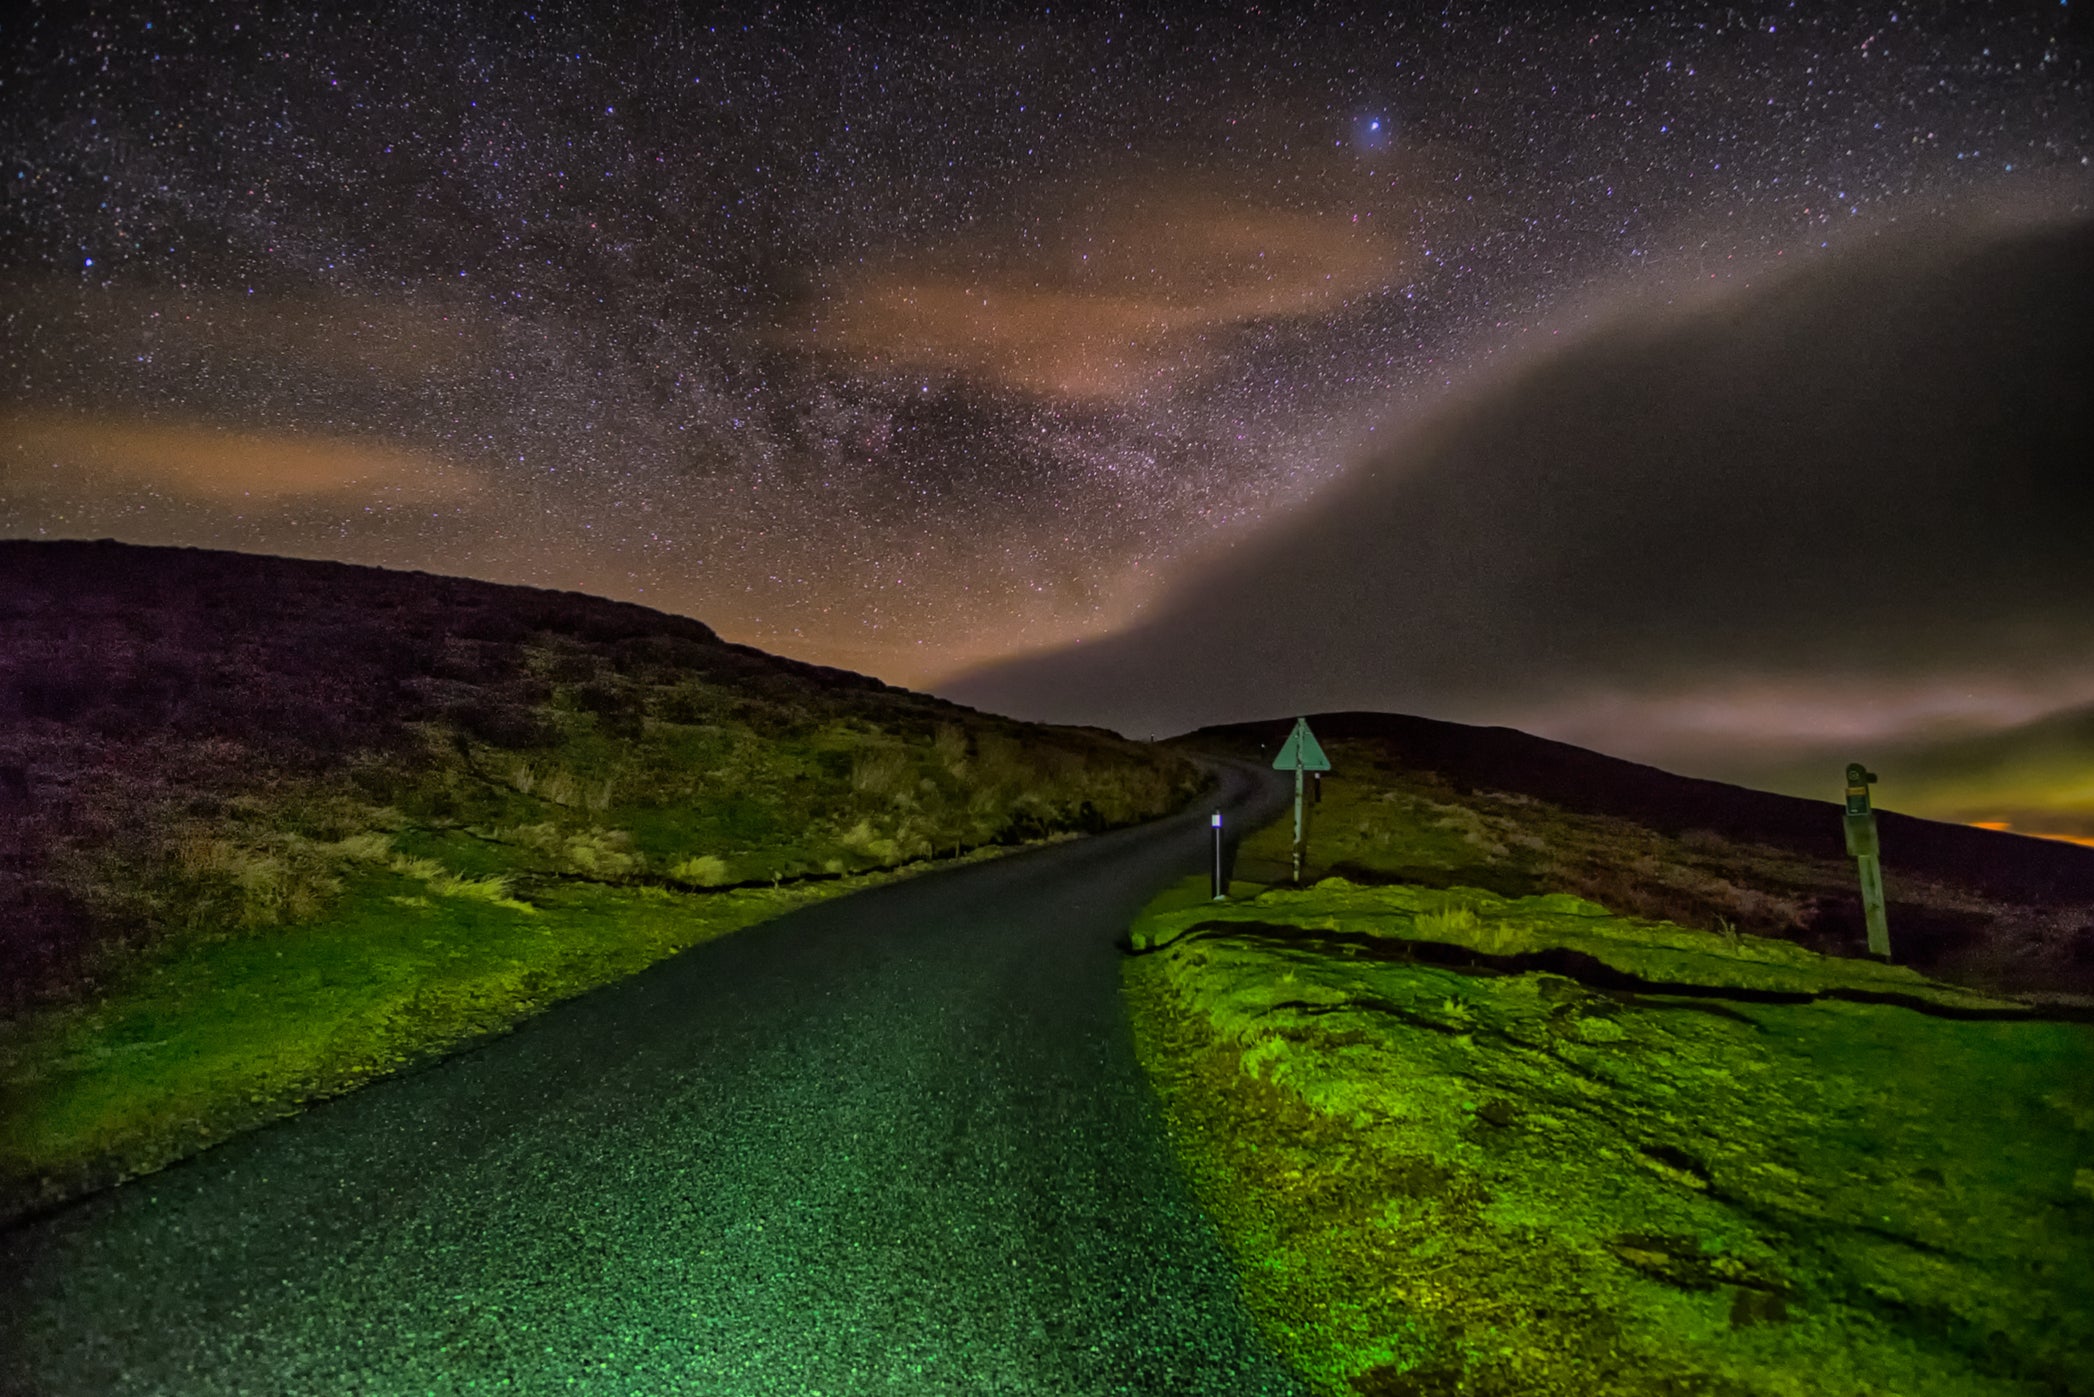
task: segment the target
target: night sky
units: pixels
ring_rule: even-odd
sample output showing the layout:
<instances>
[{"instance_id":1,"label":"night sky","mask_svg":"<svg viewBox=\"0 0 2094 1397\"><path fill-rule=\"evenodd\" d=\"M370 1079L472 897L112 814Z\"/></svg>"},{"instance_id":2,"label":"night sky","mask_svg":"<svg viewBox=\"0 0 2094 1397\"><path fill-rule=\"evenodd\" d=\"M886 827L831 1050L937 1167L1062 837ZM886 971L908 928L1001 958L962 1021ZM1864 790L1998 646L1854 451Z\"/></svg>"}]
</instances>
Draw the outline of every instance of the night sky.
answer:
<instances>
[{"instance_id":1,"label":"night sky","mask_svg":"<svg viewBox=\"0 0 2094 1397\"><path fill-rule=\"evenodd\" d=\"M517 7L138 8L33 3L1 20L0 534L187 543L403 566L599 592L701 617L733 639L934 689L977 667L1184 612L1207 583L1415 456L1435 429L1632 325L1727 323L1799 277L1850 319L1795 319L1828 336L1878 319L1854 287L2087 216L2094 177L2087 46L2073 5L1425 6L1386 19L1251 5L1199 21L1047 8L887 20L793 11L708 25L642 9L619 21ZM1580 644L1534 661L1577 673L1576 694L1522 693L1536 726L1608 741L1573 713L1685 682L1706 654L1607 671L1694 627L1638 621L1655 640L1628 642L1602 609ZM1140 704L1086 700L1059 714L1161 729L1226 709L1147 674ZM2016 721L2094 697L2079 656L2046 676L2029 640L2010 677ZM1388 694L1448 717L1495 712L1470 672ZM1746 726L1808 734L1824 720L1789 676ZM1696 401L1750 403L1769 383L1700 376ZM1953 568L1982 574L2002 542L1979 530ZM1930 692L1909 644L1884 660L1913 694ZM2068 576L2034 576L2041 630ZM1476 511L1441 469L1433 509ZM1401 495L1374 498L1404 533L1419 520ZM1504 546L1540 550L1551 529L1530 519ZM1316 685L1246 692L1319 707ZM961 681L1024 708L1028 690ZM2015 620L2012 586L1984 614ZM1971 650L1954 683L1991 662ZM1964 304L1956 334L1988 321Z\"/></svg>"}]
</instances>

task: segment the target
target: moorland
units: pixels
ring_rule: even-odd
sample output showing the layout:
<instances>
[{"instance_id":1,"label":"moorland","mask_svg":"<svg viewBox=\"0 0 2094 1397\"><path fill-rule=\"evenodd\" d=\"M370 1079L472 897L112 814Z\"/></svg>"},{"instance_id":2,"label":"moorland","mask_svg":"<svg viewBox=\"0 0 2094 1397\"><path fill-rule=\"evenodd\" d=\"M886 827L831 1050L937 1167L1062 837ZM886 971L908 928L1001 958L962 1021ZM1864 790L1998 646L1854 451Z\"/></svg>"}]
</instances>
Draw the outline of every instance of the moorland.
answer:
<instances>
[{"instance_id":1,"label":"moorland","mask_svg":"<svg viewBox=\"0 0 2094 1397\"><path fill-rule=\"evenodd\" d=\"M9 1128L0 1151L0 1215L19 1214L176 1160L227 1136L508 1029L551 1003L620 978L678 950L797 907L948 861L1127 824L1179 805L1204 778L1187 757L1090 730L1026 725L722 640L699 621L598 598L342 564L108 543L0 542L0 1093Z\"/></svg>"}]
</instances>

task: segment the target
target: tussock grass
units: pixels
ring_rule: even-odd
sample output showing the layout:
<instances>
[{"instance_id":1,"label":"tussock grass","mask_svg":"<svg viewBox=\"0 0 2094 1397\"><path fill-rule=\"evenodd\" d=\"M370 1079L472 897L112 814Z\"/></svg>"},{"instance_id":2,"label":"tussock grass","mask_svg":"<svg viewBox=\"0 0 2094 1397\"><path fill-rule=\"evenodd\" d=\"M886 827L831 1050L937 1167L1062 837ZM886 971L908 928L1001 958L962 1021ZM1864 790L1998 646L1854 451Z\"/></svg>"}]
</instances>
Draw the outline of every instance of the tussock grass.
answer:
<instances>
[{"instance_id":1,"label":"tussock grass","mask_svg":"<svg viewBox=\"0 0 2094 1397\"><path fill-rule=\"evenodd\" d=\"M671 875L681 881L702 887L717 886L731 881L730 866L715 854L692 855L679 860L671 867Z\"/></svg>"},{"instance_id":2,"label":"tussock grass","mask_svg":"<svg viewBox=\"0 0 2094 1397\"><path fill-rule=\"evenodd\" d=\"M435 859L402 856L392 858L388 865L392 872L423 882L433 896L481 901L524 913L535 913L535 908L512 897L512 880L507 876L498 874L475 877L454 872Z\"/></svg>"},{"instance_id":3,"label":"tussock grass","mask_svg":"<svg viewBox=\"0 0 2094 1397\"><path fill-rule=\"evenodd\" d=\"M435 977L489 975L474 1001L522 1014L541 999L500 978L511 936L616 947L663 917L709 918L691 889L829 875L850 875L1150 818L1190 796L1200 776L1180 755L1085 732L1029 726L721 643L699 623L593 599L355 568L182 551L0 543L0 594L36 603L0 614L0 802L31 795L18 840L0 854L0 1024L15 1091L79 1127L27 1127L29 1140L137 1141L138 1161L195 1147L181 1120L239 1118L188 1097L210 1074L136 1073L127 1085L62 1063L125 1062L126 1023L175 1041L209 1021L242 1024L258 1061L278 1052L276 1032L241 1010L249 972L331 975L340 948L411 934L431 941L429 956L382 954L413 1013L450 1002ZM0 1179L42 1169L34 1144L0 1166ZM51 1144L58 1174L95 1151ZM269 1081L340 1079L310 1062Z\"/></svg>"}]
</instances>

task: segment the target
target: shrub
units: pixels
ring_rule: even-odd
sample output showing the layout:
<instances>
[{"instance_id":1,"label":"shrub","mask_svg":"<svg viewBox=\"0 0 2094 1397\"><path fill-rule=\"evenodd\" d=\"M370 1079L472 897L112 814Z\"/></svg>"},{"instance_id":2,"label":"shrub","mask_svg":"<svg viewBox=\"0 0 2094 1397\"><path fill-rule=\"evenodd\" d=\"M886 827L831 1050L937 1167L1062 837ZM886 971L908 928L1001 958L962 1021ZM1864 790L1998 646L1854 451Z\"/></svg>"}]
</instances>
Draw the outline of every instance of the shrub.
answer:
<instances>
[{"instance_id":1,"label":"shrub","mask_svg":"<svg viewBox=\"0 0 2094 1397\"><path fill-rule=\"evenodd\" d=\"M718 886L730 882L729 867L726 861L715 855L706 854L687 857L677 862L671 869L671 876L683 882L706 887Z\"/></svg>"},{"instance_id":2,"label":"shrub","mask_svg":"<svg viewBox=\"0 0 2094 1397\"><path fill-rule=\"evenodd\" d=\"M538 782L537 794L539 798L556 805L573 806L579 803L581 796L581 787L573 773L564 767L555 767Z\"/></svg>"},{"instance_id":3,"label":"shrub","mask_svg":"<svg viewBox=\"0 0 2094 1397\"><path fill-rule=\"evenodd\" d=\"M447 714L462 732L492 747L511 750L549 745L558 739L557 730L538 713L518 705L482 699L474 699L450 706Z\"/></svg>"},{"instance_id":4,"label":"shrub","mask_svg":"<svg viewBox=\"0 0 2094 1397\"><path fill-rule=\"evenodd\" d=\"M597 878L612 879L624 877L640 869L643 861L629 848L629 836L622 830L603 831L591 830L569 834L562 847L562 857L572 870Z\"/></svg>"}]
</instances>

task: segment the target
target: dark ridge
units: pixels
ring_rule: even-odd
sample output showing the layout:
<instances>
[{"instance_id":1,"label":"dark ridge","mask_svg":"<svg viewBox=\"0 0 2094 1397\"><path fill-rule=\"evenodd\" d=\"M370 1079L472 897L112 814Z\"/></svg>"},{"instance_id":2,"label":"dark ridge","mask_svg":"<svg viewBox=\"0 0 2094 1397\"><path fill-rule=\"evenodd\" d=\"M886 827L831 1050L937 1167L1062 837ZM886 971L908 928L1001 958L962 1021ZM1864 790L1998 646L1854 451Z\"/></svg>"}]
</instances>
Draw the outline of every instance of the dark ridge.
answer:
<instances>
[{"instance_id":1,"label":"dark ridge","mask_svg":"<svg viewBox=\"0 0 2094 1397\"><path fill-rule=\"evenodd\" d=\"M1763 844L1814 858L1845 859L1840 806L1680 775L1503 727L1481 727L1404 715L1365 712L1311 714L1310 723L1323 740L1375 742L1405 766L1430 771L1465 789L1523 793L1573 812L1626 819L1673 837L1705 829L1737 842ZM1959 885L1992 897L2029 904L2094 900L2094 849L1879 811L1884 858L1903 872ZM1272 753L1292 725L1292 718L1203 728L1172 740L1183 746Z\"/></svg>"},{"instance_id":2,"label":"dark ridge","mask_svg":"<svg viewBox=\"0 0 2094 1397\"><path fill-rule=\"evenodd\" d=\"M1912 995L1854 987L1834 987L1814 992L1711 985L1650 979L1615 967L1589 954L1560 946L1498 956L1453 943L1387 937L1254 921L1220 920L1196 924L1162 945L1132 954L1156 954L1195 940L1235 939L1296 948L1339 948L1379 961L1421 964L1467 974L1490 976L1544 972L1617 997L1658 996L1689 1001L1678 1008L1699 1007L1694 1000L1794 1005L1830 1000L1897 1007L1933 1017L1969 1021L2053 1021L2094 1023L2094 1007L2058 1003L2022 1004L1992 1008L1943 1004ZM1333 1005L1294 1005L1312 1014L1358 1006L1350 1002Z\"/></svg>"}]
</instances>

